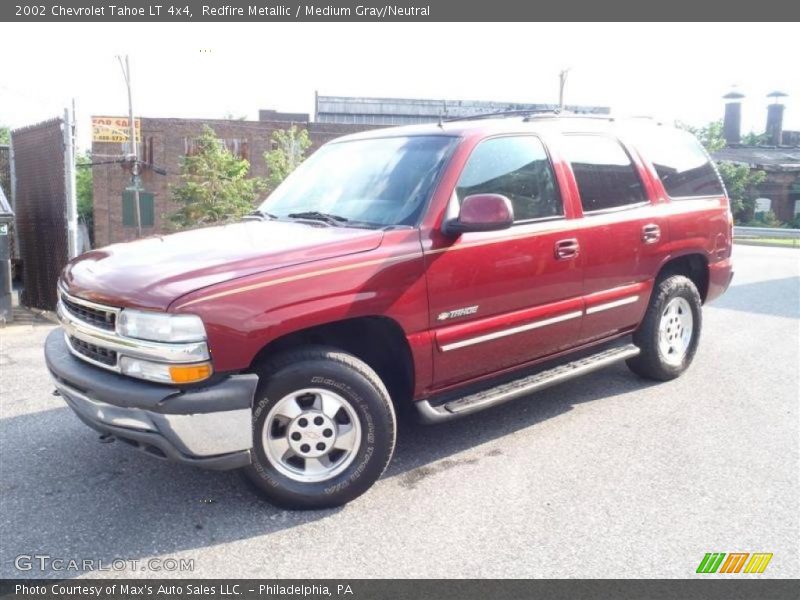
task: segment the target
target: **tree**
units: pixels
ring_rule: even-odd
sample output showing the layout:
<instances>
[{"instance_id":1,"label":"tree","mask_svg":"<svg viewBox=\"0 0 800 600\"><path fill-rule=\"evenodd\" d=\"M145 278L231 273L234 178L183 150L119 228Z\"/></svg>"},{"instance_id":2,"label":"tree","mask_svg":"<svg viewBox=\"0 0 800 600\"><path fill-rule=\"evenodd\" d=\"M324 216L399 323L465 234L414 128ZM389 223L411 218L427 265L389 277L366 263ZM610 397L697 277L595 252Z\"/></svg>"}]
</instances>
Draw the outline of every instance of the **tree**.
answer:
<instances>
[{"instance_id":1,"label":"tree","mask_svg":"<svg viewBox=\"0 0 800 600\"><path fill-rule=\"evenodd\" d=\"M757 186L761 184L766 177L766 172L759 170L752 170L749 166L723 161L717 161L716 166L725 185L731 204L731 208L736 222L742 224L752 220L755 206L755 193ZM676 123L677 126L691 132L706 149L711 154L726 147L726 142L724 138L722 121L714 121L703 127L697 128L680 123ZM756 140L757 135L752 133L747 135Z\"/></svg>"},{"instance_id":2,"label":"tree","mask_svg":"<svg viewBox=\"0 0 800 600\"><path fill-rule=\"evenodd\" d=\"M269 191L273 190L298 166L305 160L305 154L311 144L307 130L298 128L293 124L288 130L277 130L273 132L272 137L273 148L264 154L264 158L267 164L269 172L267 180Z\"/></svg>"},{"instance_id":3,"label":"tree","mask_svg":"<svg viewBox=\"0 0 800 600\"><path fill-rule=\"evenodd\" d=\"M768 136L765 134L758 134L754 132L749 132L742 137L741 144L751 146L766 144L768 140Z\"/></svg>"},{"instance_id":4,"label":"tree","mask_svg":"<svg viewBox=\"0 0 800 600\"><path fill-rule=\"evenodd\" d=\"M185 229L199 226L223 223L238 219L252 211L256 200L265 188L263 179L249 177L250 164L248 160L239 158L233 155L210 127L204 126L202 134L196 140L195 152L191 155L183 157L181 165L181 183L172 190L171 199L180 205L179 209L168 217L175 229Z\"/></svg>"},{"instance_id":5,"label":"tree","mask_svg":"<svg viewBox=\"0 0 800 600\"><path fill-rule=\"evenodd\" d=\"M91 239L93 240L94 236L93 225L93 184L92 157L90 152L88 151L76 156L76 190L78 215L86 224Z\"/></svg>"},{"instance_id":6,"label":"tree","mask_svg":"<svg viewBox=\"0 0 800 600\"><path fill-rule=\"evenodd\" d=\"M0 125L0 145L10 145L11 141L11 131L9 127Z\"/></svg>"}]
</instances>

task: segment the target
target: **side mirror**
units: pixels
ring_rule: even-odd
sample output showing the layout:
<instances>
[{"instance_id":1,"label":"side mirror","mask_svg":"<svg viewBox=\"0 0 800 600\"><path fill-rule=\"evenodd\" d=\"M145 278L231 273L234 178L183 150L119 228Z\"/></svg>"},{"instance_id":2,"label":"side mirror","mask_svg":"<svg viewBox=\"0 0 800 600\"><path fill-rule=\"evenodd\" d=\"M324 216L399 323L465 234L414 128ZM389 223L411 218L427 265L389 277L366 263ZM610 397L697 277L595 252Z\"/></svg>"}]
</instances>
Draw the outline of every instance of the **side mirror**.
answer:
<instances>
[{"instance_id":1,"label":"side mirror","mask_svg":"<svg viewBox=\"0 0 800 600\"><path fill-rule=\"evenodd\" d=\"M462 201L458 218L449 220L444 223L442 230L446 235L457 235L467 232L481 232L502 230L511 227L514 221L513 208L509 199L505 196L497 194L476 194L468 196Z\"/></svg>"}]
</instances>

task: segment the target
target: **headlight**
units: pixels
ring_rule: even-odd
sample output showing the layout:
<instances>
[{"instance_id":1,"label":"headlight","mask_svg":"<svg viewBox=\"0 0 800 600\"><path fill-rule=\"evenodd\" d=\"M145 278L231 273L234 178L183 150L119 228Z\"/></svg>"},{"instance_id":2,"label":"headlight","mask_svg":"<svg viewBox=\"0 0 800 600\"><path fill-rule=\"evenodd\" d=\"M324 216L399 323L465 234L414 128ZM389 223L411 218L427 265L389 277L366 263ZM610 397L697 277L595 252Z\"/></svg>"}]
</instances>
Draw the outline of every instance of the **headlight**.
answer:
<instances>
[{"instance_id":1,"label":"headlight","mask_svg":"<svg viewBox=\"0 0 800 600\"><path fill-rule=\"evenodd\" d=\"M146 340L162 342L197 342L206 340L206 333L202 320L196 315L162 313L124 309L117 317L117 332L123 336Z\"/></svg>"},{"instance_id":2,"label":"headlight","mask_svg":"<svg viewBox=\"0 0 800 600\"><path fill-rule=\"evenodd\" d=\"M209 362L190 364L171 364L159 363L122 356L119 363L121 372L126 375L152 381L174 384L187 384L202 381L210 377L213 371Z\"/></svg>"}]
</instances>

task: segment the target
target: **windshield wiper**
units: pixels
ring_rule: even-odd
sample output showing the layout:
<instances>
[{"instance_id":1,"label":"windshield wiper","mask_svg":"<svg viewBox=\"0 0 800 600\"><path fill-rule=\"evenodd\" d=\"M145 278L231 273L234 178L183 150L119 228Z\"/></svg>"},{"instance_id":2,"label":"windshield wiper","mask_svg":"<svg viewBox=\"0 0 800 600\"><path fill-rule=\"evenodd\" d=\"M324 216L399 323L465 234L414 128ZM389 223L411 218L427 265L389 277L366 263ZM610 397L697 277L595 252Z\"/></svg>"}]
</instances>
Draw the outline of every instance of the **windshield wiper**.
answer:
<instances>
[{"instance_id":1,"label":"windshield wiper","mask_svg":"<svg viewBox=\"0 0 800 600\"><path fill-rule=\"evenodd\" d=\"M276 215L263 211L259 209L255 209L254 211L242 217L243 220L275 220L279 218Z\"/></svg>"},{"instance_id":2,"label":"windshield wiper","mask_svg":"<svg viewBox=\"0 0 800 600\"><path fill-rule=\"evenodd\" d=\"M288 218L299 219L318 220L333 225L340 225L349 222L348 218L333 214L316 211L305 211L303 212L291 213L287 215Z\"/></svg>"}]
</instances>

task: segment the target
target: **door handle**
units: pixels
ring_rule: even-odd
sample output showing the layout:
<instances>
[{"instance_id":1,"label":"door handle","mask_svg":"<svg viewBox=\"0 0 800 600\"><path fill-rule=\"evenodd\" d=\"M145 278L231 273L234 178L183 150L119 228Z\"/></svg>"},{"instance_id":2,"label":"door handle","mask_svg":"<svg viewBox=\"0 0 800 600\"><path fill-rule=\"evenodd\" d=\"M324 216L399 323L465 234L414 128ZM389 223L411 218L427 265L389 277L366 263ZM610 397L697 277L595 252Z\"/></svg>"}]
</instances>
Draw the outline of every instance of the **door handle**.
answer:
<instances>
[{"instance_id":1,"label":"door handle","mask_svg":"<svg viewBox=\"0 0 800 600\"><path fill-rule=\"evenodd\" d=\"M555 258L558 260L567 260L576 258L579 253L579 244L577 239L572 238L572 239L561 240L556 242L555 247Z\"/></svg>"},{"instance_id":2,"label":"door handle","mask_svg":"<svg viewBox=\"0 0 800 600\"><path fill-rule=\"evenodd\" d=\"M661 236L661 231L659 226L655 224L646 224L642 229L642 242L646 244L651 244L655 243L659 241Z\"/></svg>"}]
</instances>

